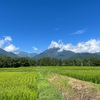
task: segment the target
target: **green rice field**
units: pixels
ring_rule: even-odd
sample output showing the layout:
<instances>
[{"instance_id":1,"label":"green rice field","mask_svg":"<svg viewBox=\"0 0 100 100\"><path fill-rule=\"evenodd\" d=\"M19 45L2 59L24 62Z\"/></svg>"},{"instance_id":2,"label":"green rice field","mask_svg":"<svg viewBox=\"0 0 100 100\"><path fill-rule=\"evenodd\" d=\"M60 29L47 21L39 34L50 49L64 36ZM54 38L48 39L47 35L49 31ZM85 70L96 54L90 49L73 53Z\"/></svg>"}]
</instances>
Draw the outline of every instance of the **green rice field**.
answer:
<instances>
[{"instance_id":1,"label":"green rice field","mask_svg":"<svg viewBox=\"0 0 100 100\"><path fill-rule=\"evenodd\" d=\"M100 67L76 67L56 66L52 66L46 67L40 66L42 67L29 67L11 68L0 68L0 100L64 100L64 97L63 97L61 92L55 87L47 80L47 77L53 74L56 74L71 77L85 81L91 82L95 84L100 84Z\"/></svg>"}]
</instances>

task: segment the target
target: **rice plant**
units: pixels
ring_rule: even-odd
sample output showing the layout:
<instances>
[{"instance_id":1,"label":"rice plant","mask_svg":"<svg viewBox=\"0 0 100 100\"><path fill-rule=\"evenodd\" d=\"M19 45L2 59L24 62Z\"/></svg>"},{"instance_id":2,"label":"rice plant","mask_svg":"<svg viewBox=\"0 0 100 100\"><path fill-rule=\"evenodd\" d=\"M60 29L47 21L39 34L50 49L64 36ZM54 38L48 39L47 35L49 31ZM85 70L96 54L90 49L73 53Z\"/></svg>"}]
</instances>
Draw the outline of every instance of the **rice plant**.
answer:
<instances>
[{"instance_id":1,"label":"rice plant","mask_svg":"<svg viewBox=\"0 0 100 100\"><path fill-rule=\"evenodd\" d=\"M0 100L36 100L37 94L37 89L36 78L36 74L32 72L27 73L29 72L0 72Z\"/></svg>"}]
</instances>

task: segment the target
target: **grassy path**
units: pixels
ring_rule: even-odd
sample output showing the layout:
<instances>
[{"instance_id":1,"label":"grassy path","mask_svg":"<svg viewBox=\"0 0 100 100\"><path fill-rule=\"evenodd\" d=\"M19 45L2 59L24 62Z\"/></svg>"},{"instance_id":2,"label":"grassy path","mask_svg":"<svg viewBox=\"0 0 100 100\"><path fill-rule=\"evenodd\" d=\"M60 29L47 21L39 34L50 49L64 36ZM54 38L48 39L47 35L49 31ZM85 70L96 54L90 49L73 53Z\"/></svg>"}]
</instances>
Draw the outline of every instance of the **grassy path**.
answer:
<instances>
[{"instance_id":1,"label":"grassy path","mask_svg":"<svg viewBox=\"0 0 100 100\"><path fill-rule=\"evenodd\" d=\"M63 97L64 95L65 100L100 100L100 91L97 91L93 85L87 82L86 82L76 79L65 76L60 75L56 74L52 74L48 79L52 85L53 84L60 92L61 90Z\"/></svg>"},{"instance_id":2,"label":"grassy path","mask_svg":"<svg viewBox=\"0 0 100 100\"><path fill-rule=\"evenodd\" d=\"M38 79L37 77L38 91L38 96L37 100L64 100L64 99L60 91L54 86L44 77L48 72L46 74L43 70L39 69L37 71Z\"/></svg>"}]
</instances>

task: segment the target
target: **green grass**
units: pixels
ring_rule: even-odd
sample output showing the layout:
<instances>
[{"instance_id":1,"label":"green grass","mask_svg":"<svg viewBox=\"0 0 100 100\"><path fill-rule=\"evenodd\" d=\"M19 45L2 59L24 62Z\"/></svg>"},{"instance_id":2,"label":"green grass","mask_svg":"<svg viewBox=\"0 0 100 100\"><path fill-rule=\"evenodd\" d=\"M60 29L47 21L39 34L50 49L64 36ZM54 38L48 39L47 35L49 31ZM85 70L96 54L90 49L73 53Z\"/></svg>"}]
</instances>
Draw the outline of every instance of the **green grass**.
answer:
<instances>
[{"instance_id":1,"label":"green grass","mask_svg":"<svg viewBox=\"0 0 100 100\"><path fill-rule=\"evenodd\" d=\"M64 97L63 97L61 92L59 91L58 90L58 89L53 86L47 79L42 76L44 75L42 72L42 75L40 69L38 69L38 79L37 77L38 85L38 98L35 100L64 100ZM40 71L40 72L39 73L39 71Z\"/></svg>"}]
</instances>

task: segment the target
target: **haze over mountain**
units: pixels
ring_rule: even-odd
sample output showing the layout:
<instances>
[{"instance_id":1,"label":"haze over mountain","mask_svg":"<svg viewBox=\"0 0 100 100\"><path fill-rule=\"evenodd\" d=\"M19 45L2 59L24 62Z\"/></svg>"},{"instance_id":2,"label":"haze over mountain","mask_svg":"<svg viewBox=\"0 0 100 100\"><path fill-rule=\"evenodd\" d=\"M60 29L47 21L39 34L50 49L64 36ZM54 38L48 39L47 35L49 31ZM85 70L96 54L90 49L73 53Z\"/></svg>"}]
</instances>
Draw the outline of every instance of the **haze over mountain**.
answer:
<instances>
[{"instance_id":1,"label":"haze over mountain","mask_svg":"<svg viewBox=\"0 0 100 100\"><path fill-rule=\"evenodd\" d=\"M19 51L18 53L17 51L17 55L20 57L27 57L32 58L37 55L39 54L35 53L31 53L23 51Z\"/></svg>"}]
</instances>

